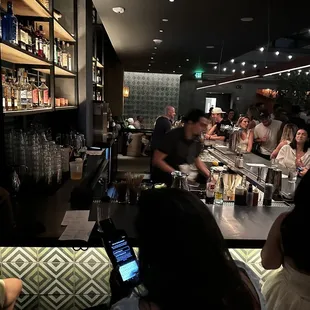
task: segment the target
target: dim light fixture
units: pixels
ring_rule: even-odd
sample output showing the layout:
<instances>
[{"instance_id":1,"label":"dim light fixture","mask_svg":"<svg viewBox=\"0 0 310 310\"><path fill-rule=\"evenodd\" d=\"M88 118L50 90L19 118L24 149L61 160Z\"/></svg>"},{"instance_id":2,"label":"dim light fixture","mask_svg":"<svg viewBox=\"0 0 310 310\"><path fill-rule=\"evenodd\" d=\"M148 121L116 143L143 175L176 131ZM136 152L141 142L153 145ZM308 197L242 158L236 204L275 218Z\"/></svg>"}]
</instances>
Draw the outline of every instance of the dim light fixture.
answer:
<instances>
[{"instance_id":1,"label":"dim light fixture","mask_svg":"<svg viewBox=\"0 0 310 310\"><path fill-rule=\"evenodd\" d=\"M189 62L189 59L187 57L186 61Z\"/></svg>"},{"instance_id":2,"label":"dim light fixture","mask_svg":"<svg viewBox=\"0 0 310 310\"><path fill-rule=\"evenodd\" d=\"M292 55L288 55L288 59L292 60L291 59L294 57Z\"/></svg>"},{"instance_id":3,"label":"dim light fixture","mask_svg":"<svg viewBox=\"0 0 310 310\"><path fill-rule=\"evenodd\" d=\"M233 62L236 60L232 59L230 61L231 63L235 63Z\"/></svg>"},{"instance_id":4,"label":"dim light fixture","mask_svg":"<svg viewBox=\"0 0 310 310\"><path fill-rule=\"evenodd\" d=\"M225 72L227 69L225 66L222 70Z\"/></svg>"},{"instance_id":5,"label":"dim light fixture","mask_svg":"<svg viewBox=\"0 0 310 310\"><path fill-rule=\"evenodd\" d=\"M253 68L257 68L257 64L253 64Z\"/></svg>"},{"instance_id":6,"label":"dim light fixture","mask_svg":"<svg viewBox=\"0 0 310 310\"><path fill-rule=\"evenodd\" d=\"M217 66L214 66L214 70L218 69L217 68Z\"/></svg>"},{"instance_id":7,"label":"dim light fixture","mask_svg":"<svg viewBox=\"0 0 310 310\"><path fill-rule=\"evenodd\" d=\"M245 73L244 69L242 72L241 70L241 74L245 74Z\"/></svg>"},{"instance_id":8,"label":"dim light fixture","mask_svg":"<svg viewBox=\"0 0 310 310\"><path fill-rule=\"evenodd\" d=\"M283 73L292 71L301 69L308 68L310 67L310 64L309 64L307 65L306 65L298 67L288 69L274 72L271 72L263 75L263 77L270 76Z\"/></svg>"},{"instance_id":9,"label":"dim light fixture","mask_svg":"<svg viewBox=\"0 0 310 310\"><path fill-rule=\"evenodd\" d=\"M259 48L260 51L263 52L264 51L264 47Z\"/></svg>"},{"instance_id":10,"label":"dim light fixture","mask_svg":"<svg viewBox=\"0 0 310 310\"><path fill-rule=\"evenodd\" d=\"M240 21L247 22L251 22L255 19L252 17L244 17L240 19L242 20Z\"/></svg>"},{"instance_id":11,"label":"dim light fixture","mask_svg":"<svg viewBox=\"0 0 310 310\"><path fill-rule=\"evenodd\" d=\"M276 51L275 54L277 56L281 53L278 51Z\"/></svg>"},{"instance_id":12,"label":"dim light fixture","mask_svg":"<svg viewBox=\"0 0 310 310\"><path fill-rule=\"evenodd\" d=\"M179 68L181 68L181 65L179 65Z\"/></svg>"},{"instance_id":13,"label":"dim light fixture","mask_svg":"<svg viewBox=\"0 0 310 310\"><path fill-rule=\"evenodd\" d=\"M292 74L289 72L286 74L289 76Z\"/></svg>"},{"instance_id":14,"label":"dim light fixture","mask_svg":"<svg viewBox=\"0 0 310 310\"><path fill-rule=\"evenodd\" d=\"M232 80L219 83L217 84L219 85L223 85L236 82L246 80L253 79L259 77L259 75L256 75L252 76L241 78L236 79Z\"/></svg>"},{"instance_id":15,"label":"dim light fixture","mask_svg":"<svg viewBox=\"0 0 310 310\"><path fill-rule=\"evenodd\" d=\"M113 7L112 9L114 13L119 14L123 14L125 12L125 8L121 7Z\"/></svg>"},{"instance_id":16,"label":"dim light fixture","mask_svg":"<svg viewBox=\"0 0 310 310\"><path fill-rule=\"evenodd\" d=\"M161 29L160 28L159 32L162 33L165 31Z\"/></svg>"},{"instance_id":17,"label":"dim light fixture","mask_svg":"<svg viewBox=\"0 0 310 310\"><path fill-rule=\"evenodd\" d=\"M124 86L123 89L123 97L128 98L129 96L129 87L128 86Z\"/></svg>"},{"instance_id":18,"label":"dim light fixture","mask_svg":"<svg viewBox=\"0 0 310 310\"><path fill-rule=\"evenodd\" d=\"M209 45L205 47L208 49L213 49L215 47L211 45Z\"/></svg>"},{"instance_id":19,"label":"dim light fixture","mask_svg":"<svg viewBox=\"0 0 310 310\"><path fill-rule=\"evenodd\" d=\"M234 69L232 69L232 73L235 73L237 71Z\"/></svg>"},{"instance_id":20,"label":"dim light fixture","mask_svg":"<svg viewBox=\"0 0 310 310\"><path fill-rule=\"evenodd\" d=\"M163 18L162 21L164 22L168 22L168 19L167 18Z\"/></svg>"},{"instance_id":21,"label":"dim light fixture","mask_svg":"<svg viewBox=\"0 0 310 310\"><path fill-rule=\"evenodd\" d=\"M244 65L247 63L243 62L241 64L242 66L246 66Z\"/></svg>"},{"instance_id":22,"label":"dim light fixture","mask_svg":"<svg viewBox=\"0 0 310 310\"><path fill-rule=\"evenodd\" d=\"M309 72L304 73L307 75L309 75Z\"/></svg>"},{"instance_id":23,"label":"dim light fixture","mask_svg":"<svg viewBox=\"0 0 310 310\"><path fill-rule=\"evenodd\" d=\"M217 84L212 84L210 85L209 85L197 88L196 90L199 90L207 88L215 87L216 85Z\"/></svg>"}]
</instances>

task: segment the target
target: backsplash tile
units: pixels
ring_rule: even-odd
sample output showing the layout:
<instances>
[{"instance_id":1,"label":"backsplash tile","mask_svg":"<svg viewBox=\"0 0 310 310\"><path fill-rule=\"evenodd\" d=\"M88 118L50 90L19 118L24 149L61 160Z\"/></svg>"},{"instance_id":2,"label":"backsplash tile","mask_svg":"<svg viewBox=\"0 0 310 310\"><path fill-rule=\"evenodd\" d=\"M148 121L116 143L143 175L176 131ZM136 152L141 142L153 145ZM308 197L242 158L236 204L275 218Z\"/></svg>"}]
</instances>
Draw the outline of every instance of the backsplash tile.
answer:
<instances>
[{"instance_id":1,"label":"backsplash tile","mask_svg":"<svg viewBox=\"0 0 310 310\"><path fill-rule=\"evenodd\" d=\"M41 262L50 262L48 263L57 262L61 263L68 262L73 262L74 258L74 252L72 248L61 248L42 247L38 248L38 261Z\"/></svg>"}]
</instances>

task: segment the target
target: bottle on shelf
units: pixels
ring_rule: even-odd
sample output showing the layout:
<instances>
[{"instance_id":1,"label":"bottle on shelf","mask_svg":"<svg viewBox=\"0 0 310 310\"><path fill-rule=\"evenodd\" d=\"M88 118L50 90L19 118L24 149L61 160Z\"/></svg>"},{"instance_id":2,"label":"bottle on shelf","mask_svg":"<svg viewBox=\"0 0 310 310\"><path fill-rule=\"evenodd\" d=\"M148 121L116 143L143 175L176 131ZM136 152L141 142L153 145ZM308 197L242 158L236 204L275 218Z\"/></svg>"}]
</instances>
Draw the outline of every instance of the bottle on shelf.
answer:
<instances>
[{"instance_id":1,"label":"bottle on shelf","mask_svg":"<svg viewBox=\"0 0 310 310\"><path fill-rule=\"evenodd\" d=\"M45 34L43 27L42 25L42 28L39 28L42 40L42 45L43 57L49 60L50 56L50 51L49 53L50 47L50 45L48 40L46 39Z\"/></svg>"},{"instance_id":2,"label":"bottle on shelf","mask_svg":"<svg viewBox=\"0 0 310 310\"><path fill-rule=\"evenodd\" d=\"M211 171L211 174L207 181L206 188L206 196L205 203L208 204L213 204L214 202L214 198L215 184L213 171Z\"/></svg>"},{"instance_id":3,"label":"bottle on shelf","mask_svg":"<svg viewBox=\"0 0 310 310\"><path fill-rule=\"evenodd\" d=\"M243 154L241 154L239 159L238 168L243 168L244 167L244 163Z\"/></svg>"},{"instance_id":4,"label":"bottle on shelf","mask_svg":"<svg viewBox=\"0 0 310 310\"><path fill-rule=\"evenodd\" d=\"M62 62L61 60L62 66L63 68L68 69L68 55L66 47L65 41L62 41Z\"/></svg>"},{"instance_id":5,"label":"bottle on shelf","mask_svg":"<svg viewBox=\"0 0 310 310\"><path fill-rule=\"evenodd\" d=\"M2 39L14 44L18 44L18 21L16 17L13 12L13 6L12 1L8 1L7 4L7 11L5 15L3 17L1 23L2 21Z\"/></svg>"},{"instance_id":6,"label":"bottle on shelf","mask_svg":"<svg viewBox=\"0 0 310 310\"><path fill-rule=\"evenodd\" d=\"M43 26L41 25L40 24L35 33L35 45L36 55L40 57L44 57L43 50Z\"/></svg>"},{"instance_id":7,"label":"bottle on shelf","mask_svg":"<svg viewBox=\"0 0 310 310\"><path fill-rule=\"evenodd\" d=\"M39 106L39 90L35 83L35 78L33 77L30 78L30 83L32 90L32 102L33 108L38 108Z\"/></svg>"},{"instance_id":8,"label":"bottle on shelf","mask_svg":"<svg viewBox=\"0 0 310 310\"><path fill-rule=\"evenodd\" d=\"M2 73L2 100L3 110L5 111L9 111L9 89L8 84L6 80L6 76L5 73Z\"/></svg>"},{"instance_id":9,"label":"bottle on shelf","mask_svg":"<svg viewBox=\"0 0 310 310\"><path fill-rule=\"evenodd\" d=\"M96 83L96 63L94 60L92 63L92 75L93 83Z\"/></svg>"},{"instance_id":10,"label":"bottle on shelf","mask_svg":"<svg viewBox=\"0 0 310 310\"><path fill-rule=\"evenodd\" d=\"M253 190L253 205L254 207L258 206L259 192L256 186Z\"/></svg>"},{"instance_id":11,"label":"bottle on shelf","mask_svg":"<svg viewBox=\"0 0 310 310\"><path fill-rule=\"evenodd\" d=\"M57 64L58 66L62 66L62 52L60 44L60 40L61 39L57 38L57 46L56 44L57 52Z\"/></svg>"},{"instance_id":12,"label":"bottle on shelf","mask_svg":"<svg viewBox=\"0 0 310 310\"><path fill-rule=\"evenodd\" d=\"M9 110L12 111L16 110L15 105L15 101L14 94L15 96L14 87L14 82L13 76L11 72L9 72L8 75L7 81L8 85L8 89L9 93L8 93L10 100L8 101L9 105Z\"/></svg>"},{"instance_id":13,"label":"bottle on shelf","mask_svg":"<svg viewBox=\"0 0 310 310\"><path fill-rule=\"evenodd\" d=\"M41 78L41 85L39 87L39 103L40 107L49 107L49 98L48 93L49 89L45 83L47 79Z\"/></svg>"},{"instance_id":14,"label":"bottle on shelf","mask_svg":"<svg viewBox=\"0 0 310 310\"><path fill-rule=\"evenodd\" d=\"M97 84L101 84L101 75L100 70L97 70Z\"/></svg>"},{"instance_id":15,"label":"bottle on shelf","mask_svg":"<svg viewBox=\"0 0 310 310\"><path fill-rule=\"evenodd\" d=\"M25 28L22 23L19 23L18 26L18 43L20 47L24 50L27 50L28 38L28 34L25 30Z\"/></svg>"},{"instance_id":16,"label":"bottle on shelf","mask_svg":"<svg viewBox=\"0 0 310 310\"><path fill-rule=\"evenodd\" d=\"M26 30L28 33L28 44L26 45L27 49L27 51L32 53L35 54L36 54L35 47L35 40L34 29L30 21L28 19L27 21L27 25Z\"/></svg>"},{"instance_id":17,"label":"bottle on shelf","mask_svg":"<svg viewBox=\"0 0 310 310\"><path fill-rule=\"evenodd\" d=\"M67 55L68 61L67 59L68 65L68 70L71 71L72 71L72 57L70 52L69 49L70 46L68 42L67 45Z\"/></svg>"},{"instance_id":18,"label":"bottle on shelf","mask_svg":"<svg viewBox=\"0 0 310 310\"><path fill-rule=\"evenodd\" d=\"M25 70L23 73L23 82L21 85L20 95L21 99L21 106L22 110L31 109L32 109L32 88L30 84L28 82L28 78L27 73Z\"/></svg>"},{"instance_id":19,"label":"bottle on shelf","mask_svg":"<svg viewBox=\"0 0 310 310\"><path fill-rule=\"evenodd\" d=\"M253 187L251 183L250 183L248 187L246 199L246 204L248 207L252 207L253 205Z\"/></svg>"},{"instance_id":20,"label":"bottle on shelf","mask_svg":"<svg viewBox=\"0 0 310 310\"><path fill-rule=\"evenodd\" d=\"M223 205L224 186L223 176L222 172L221 172L216 184L215 189L214 199L214 203L218 205Z\"/></svg>"},{"instance_id":21,"label":"bottle on shelf","mask_svg":"<svg viewBox=\"0 0 310 310\"><path fill-rule=\"evenodd\" d=\"M21 104L21 98L20 94L21 88L22 72L20 68L17 72L17 77L15 81L14 88L15 95L14 93L15 104L18 111L22 109Z\"/></svg>"}]
</instances>

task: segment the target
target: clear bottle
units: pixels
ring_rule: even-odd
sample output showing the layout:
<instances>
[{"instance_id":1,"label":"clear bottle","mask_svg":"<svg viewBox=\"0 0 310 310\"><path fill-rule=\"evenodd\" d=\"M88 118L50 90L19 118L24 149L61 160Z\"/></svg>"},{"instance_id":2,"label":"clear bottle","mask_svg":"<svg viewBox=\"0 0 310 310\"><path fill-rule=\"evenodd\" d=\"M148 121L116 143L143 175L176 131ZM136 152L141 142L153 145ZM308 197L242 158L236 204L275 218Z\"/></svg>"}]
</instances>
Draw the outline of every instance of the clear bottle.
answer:
<instances>
[{"instance_id":1,"label":"clear bottle","mask_svg":"<svg viewBox=\"0 0 310 310\"><path fill-rule=\"evenodd\" d=\"M27 50L28 38L28 34L25 30L25 26L24 28L23 24L19 23L18 28L18 43L22 50Z\"/></svg>"},{"instance_id":2,"label":"clear bottle","mask_svg":"<svg viewBox=\"0 0 310 310\"><path fill-rule=\"evenodd\" d=\"M246 199L246 204L248 207L252 207L253 205L253 187L251 183L250 183L248 187Z\"/></svg>"},{"instance_id":3,"label":"clear bottle","mask_svg":"<svg viewBox=\"0 0 310 310\"><path fill-rule=\"evenodd\" d=\"M17 78L14 85L14 89L15 95L14 93L15 103L17 110L21 110L22 109L21 104L21 72L19 69L17 73Z\"/></svg>"},{"instance_id":4,"label":"clear bottle","mask_svg":"<svg viewBox=\"0 0 310 310\"><path fill-rule=\"evenodd\" d=\"M67 45L67 50L68 66L68 70L71 71L72 71L72 57L70 52L69 49L70 46L68 42Z\"/></svg>"},{"instance_id":5,"label":"clear bottle","mask_svg":"<svg viewBox=\"0 0 310 310\"><path fill-rule=\"evenodd\" d=\"M38 26L40 27L36 30L35 35L35 47L37 56L42 57L44 57L43 50L43 26L41 25Z\"/></svg>"},{"instance_id":6,"label":"clear bottle","mask_svg":"<svg viewBox=\"0 0 310 310\"><path fill-rule=\"evenodd\" d=\"M68 68L68 56L65 42L63 40L62 43L62 67L66 69Z\"/></svg>"},{"instance_id":7,"label":"clear bottle","mask_svg":"<svg viewBox=\"0 0 310 310\"><path fill-rule=\"evenodd\" d=\"M239 159L238 168L243 168L244 167L244 163L243 154L241 154Z\"/></svg>"},{"instance_id":8,"label":"clear bottle","mask_svg":"<svg viewBox=\"0 0 310 310\"><path fill-rule=\"evenodd\" d=\"M62 66L62 50L60 44L60 40L61 39L57 38L57 65Z\"/></svg>"},{"instance_id":9,"label":"clear bottle","mask_svg":"<svg viewBox=\"0 0 310 310\"><path fill-rule=\"evenodd\" d=\"M6 77L5 73L2 73L2 101L3 109L4 111L8 111L8 85L6 81Z\"/></svg>"},{"instance_id":10,"label":"clear bottle","mask_svg":"<svg viewBox=\"0 0 310 310\"><path fill-rule=\"evenodd\" d=\"M41 85L39 87L39 103L40 107L49 107L48 93L49 89L45 83L47 81L43 78L41 78Z\"/></svg>"},{"instance_id":11,"label":"clear bottle","mask_svg":"<svg viewBox=\"0 0 310 310\"><path fill-rule=\"evenodd\" d=\"M58 64L58 47L57 49L58 45L57 40L56 38L54 41L54 63L57 64Z\"/></svg>"},{"instance_id":12,"label":"clear bottle","mask_svg":"<svg viewBox=\"0 0 310 310\"><path fill-rule=\"evenodd\" d=\"M28 79L27 72L23 72L23 82L21 86L20 97L21 95L21 106L23 110L28 109L32 109L32 90L31 86L28 82Z\"/></svg>"},{"instance_id":13,"label":"clear bottle","mask_svg":"<svg viewBox=\"0 0 310 310\"><path fill-rule=\"evenodd\" d=\"M28 19L27 23L27 27L26 27L28 34L28 44L26 45L27 49L27 51L35 54L35 42L34 31L33 27Z\"/></svg>"},{"instance_id":14,"label":"clear bottle","mask_svg":"<svg viewBox=\"0 0 310 310\"><path fill-rule=\"evenodd\" d=\"M215 193L214 198L215 196L214 203L218 205L223 205L224 186L223 176L222 172L221 172L216 184L215 189Z\"/></svg>"},{"instance_id":15,"label":"clear bottle","mask_svg":"<svg viewBox=\"0 0 310 310\"><path fill-rule=\"evenodd\" d=\"M35 78L31 77L33 78L30 78L30 83L32 90L32 102L33 108L38 108L39 106L39 90L35 83Z\"/></svg>"},{"instance_id":16,"label":"clear bottle","mask_svg":"<svg viewBox=\"0 0 310 310\"><path fill-rule=\"evenodd\" d=\"M3 16L2 21L2 39L14 44L18 44L18 21L16 17L13 12L13 6L12 1L8 1L7 4L7 13Z\"/></svg>"},{"instance_id":17,"label":"clear bottle","mask_svg":"<svg viewBox=\"0 0 310 310\"><path fill-rule=\"evenodd\" d=\"M214 174L212 170L211 173L211 174L207 181L206 188L206 198L205 203L208 204L212 204L214 203L215 187Z\"/></svg>"}]
</instances>

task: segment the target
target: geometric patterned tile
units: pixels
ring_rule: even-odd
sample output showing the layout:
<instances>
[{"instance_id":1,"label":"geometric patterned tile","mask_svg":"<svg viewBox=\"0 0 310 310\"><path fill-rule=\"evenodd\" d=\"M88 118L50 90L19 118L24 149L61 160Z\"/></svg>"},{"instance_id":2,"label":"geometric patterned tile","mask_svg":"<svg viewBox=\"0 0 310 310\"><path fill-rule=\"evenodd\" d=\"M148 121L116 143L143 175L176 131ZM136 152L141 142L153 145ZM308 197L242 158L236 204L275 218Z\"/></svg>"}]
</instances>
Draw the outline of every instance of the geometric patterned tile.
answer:
<instances>
[{"instance_id":1,"label":"geometric patterned tile","mask_svg":"<svg viewBox=\"0 0 310 310\"><path fill-rule=\"evenodd\" d=\"M109 305L110 301L110 297L107 295L76 295L75 298L75 306L74 308L78 310L82 310L100 305Z\"/></svg>"},{"instance_id":2,"label":"geometric patterned tile","mask_svg":"<svg viewBox=\"0 0 310 310\"><path fill-rule=\"evenodd\" d=\"M73 295L46 295L44 296L40 296L39 303L39 309L42 310L69 310L74 309L74 303L75 299Z\"/></svg>"},{"instance_id":3,"label":"geometric patterned tile","mask_svg":"<svg viewBox=\"0 0 310 310\"><path fill-rule=\"evenodd\" d=\"M234 260L238 260L244 262L248 261L247 260L247 258L248 250L246 249L229 249L229 251L231 255Z\"/></svg>"},{"instance_id":4,"label":"geometric patterned tile","mask_svg":"<svg viewBox=\"0 0 310 310\"><path fill-rule=\"evenodd\" d=\"M39 306L39 295L20 295L17 300L15 305L16 309L24 309L31 310L40 309Z\"/></svg>"},{"instance_id":5,"label":"geometric patterned tile","mask_svg":"<svg viewBox=\"0 0 310 310\"><path fill-rule=\"evenodd\" d=\"M11 278L13 277L22 279L23 283L22 293L25 294L31 294L33 295L38 294L38 263L33 263L17 261L18 262L8 262L2 263L2 270L1 277L4 278Z\"/></svg>"},{"instance_id":6,"label":"geometric patterned tile","mask_svg":"<svg viewBox=\"0 0 310 310\"><path fill-rule=\"evenodd\" d=\"M109 280L111 269L110 265L106 263L104 264L97 263L93 264L86 263L86 264L74 264L75 284L75 294L80 295L110 295L110 291Z\"/></svg>"},{"instance_id":7,"label":"geometric patterned tile","mask_svg":"<svg viewBox=\"0 0 310 310\"><path fill-rule=\"evenodd\" d=\"M2 262L29 262L27 263L33 262L37 262L37 248L33 247L3 247L1 252L2 254Z\"/></svg>"},{"instance_id":8,"label":"geometric patterned tile","mask_svg":"<svg viewBox=\"0 0 310 310\"><path fill-rule=\"evenodd\" d=\"M264 283L268 277L276 273L283 268L280 268L276 270L265 270L260 263L256 264L247 263L247 264L251 269L258 277L260 280L261 285L264 284Z\"/></svg>"},{"instance_id":9,"label":"geometric patterned tile","mask_svg":"<svg viewBox=\"0 0 310 310\"><path fill-rule=\"evenodd\" d=\"M38 273L39 285L38 289L40 294L49 294L53 295L62 294L74 294L75 277L74 276L74 263L61 263L55 262L57 263L39 263Z\"/></svg>"},{"instance_id":10,"label":"geometric patterned tile","mask_svg":"<svg viewBox=\"0 0 310 310\"><path fill-rule=\"evenodd\" d=\"M0 247L0 264L2 261L2 251L3 247Z\"/></svg>"},{"instance_id":11,"label":"geometric patterned tile","mask_svg":"<svg viewBox=\"0 0 310 310\"><path fill-rule=\"evenodd\" d=\"M40 263L43 262L51 262L49 263L56 262L73 262L74 260L74 255L73 250L72 248L58 247L40 247L42 248L38 248L38 260Z\"/></svg>"},{"instance_id":12,"label":"geometric patterned tile","mask_svg":"<svg viewBox=\"0 0 310 310\"><path fill-rule=\"evenodd\" d=\"M74 252L74 258L75 262L80 263L87 263L91 264L102 263L100 264L106 263L110 263L110 261L104 248L90 248L85 251L81 250L77 251Z\"/></svg>"},{"instance_id":13,"label":"geometric patterned tile","mask_svg":"<svg viewBox=\"0 0 310 310\"><path fill-rule=\"evenodd\" d=\"M261 263L261 249L249 249L248 251L247 262L252 264Z\"/></svg>"}]
</instances>

